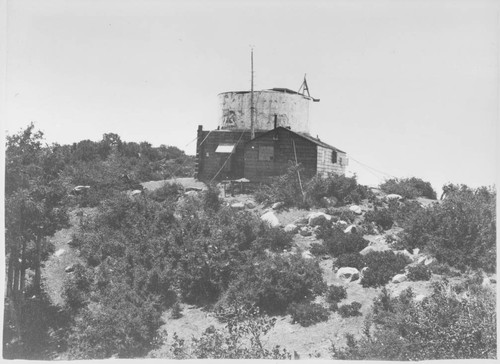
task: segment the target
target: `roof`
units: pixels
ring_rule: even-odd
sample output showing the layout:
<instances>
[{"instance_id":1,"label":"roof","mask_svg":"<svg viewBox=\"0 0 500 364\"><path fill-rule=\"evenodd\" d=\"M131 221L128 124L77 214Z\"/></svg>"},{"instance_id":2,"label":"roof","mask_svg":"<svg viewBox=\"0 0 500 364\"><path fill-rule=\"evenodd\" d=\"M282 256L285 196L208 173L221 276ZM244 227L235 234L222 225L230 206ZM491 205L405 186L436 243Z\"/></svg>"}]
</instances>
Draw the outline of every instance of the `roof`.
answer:
<instances>
[{"instance_id":1,"label":"roof","mask_svg":"<svg viewBox=\"0 0 500 364\"><path fill-rule=\"evenodd\" d=\"M336 151L341 153L345 153L345 152L324 142L317 138L315 138L305 133L301 133L295 132L287 128L285 128L280 126L275 129L270 130L259 136L250 141L251 142L258 139L263 137L268 134L273 132L277 129L281 129L291 133L309 141L319 146Z\"/></svg>"},{"instance_id":2,"label":"roof","mask_svg":"<svg viewBox=\"0 0 500 364\"><path fill-rule=\"evenodd\" d=\"M287 88L273 88L271 89L259 90L255 90L254 93L265 92L276 92L288 94L292 94L296 95L301 96L307 99L311 99L313 98L309 96ZM223 92L218 95L222 95L227 93L244 94L252 92L250 91L226 91L228 92Z\"/></svg>"}]
</instances>

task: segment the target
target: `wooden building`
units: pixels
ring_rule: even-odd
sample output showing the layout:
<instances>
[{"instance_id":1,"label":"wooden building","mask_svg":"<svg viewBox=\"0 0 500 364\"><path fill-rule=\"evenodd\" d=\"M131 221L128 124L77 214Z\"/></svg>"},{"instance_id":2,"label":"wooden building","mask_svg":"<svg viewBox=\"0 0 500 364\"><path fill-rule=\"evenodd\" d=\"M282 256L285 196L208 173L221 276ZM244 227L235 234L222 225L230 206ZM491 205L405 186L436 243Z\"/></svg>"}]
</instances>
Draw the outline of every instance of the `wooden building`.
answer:
<instances>
[{"instance_id":1,"label":"wooden building","mask_svg":"<svg viewBox=\"0 0 500 364\"><path fill-rule=\"evenodd\" d=\"M223 179L235 180L243 177L253 182L267 182L273 177L280 175L286 172L289 162L302 164L304 168L304 175L310 177L316 174L325 175L329 173L344 174L347 163L346 153L305 133L299 133L283 127L277 127L266 132L256 132L253 141L249 130L217 130L205 131L199 125L197 143L197 179L207 182L225 180Z\"/></svg>"}]
</instances>

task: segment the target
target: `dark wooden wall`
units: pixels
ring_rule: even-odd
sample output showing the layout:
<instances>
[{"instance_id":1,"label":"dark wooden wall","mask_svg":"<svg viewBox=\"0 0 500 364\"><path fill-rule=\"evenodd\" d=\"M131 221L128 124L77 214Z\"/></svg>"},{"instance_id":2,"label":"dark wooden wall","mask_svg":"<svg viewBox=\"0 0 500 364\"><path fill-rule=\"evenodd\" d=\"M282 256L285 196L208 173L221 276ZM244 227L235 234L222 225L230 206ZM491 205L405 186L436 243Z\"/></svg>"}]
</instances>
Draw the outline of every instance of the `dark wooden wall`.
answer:
<instances>
[{"instance_id":1,"label":"dark wooden wall","mask_svg":"<svg viewBox=\"0 0 500 364\"><path fill-rule=\"evenodd\" d=\"M271 177L280 175L286 172L289 165L289 160L295 163L294 140L298 164L299 162L305 168L303 177L316 175L317 159L317 145L283 128L279 128L247 143L244 150L244 177L252 181L261 182L268 181ZM269 161L259 160L259 146L270 146L274 147L274 157L273 161Z\"/></svg>"}]
</instances>

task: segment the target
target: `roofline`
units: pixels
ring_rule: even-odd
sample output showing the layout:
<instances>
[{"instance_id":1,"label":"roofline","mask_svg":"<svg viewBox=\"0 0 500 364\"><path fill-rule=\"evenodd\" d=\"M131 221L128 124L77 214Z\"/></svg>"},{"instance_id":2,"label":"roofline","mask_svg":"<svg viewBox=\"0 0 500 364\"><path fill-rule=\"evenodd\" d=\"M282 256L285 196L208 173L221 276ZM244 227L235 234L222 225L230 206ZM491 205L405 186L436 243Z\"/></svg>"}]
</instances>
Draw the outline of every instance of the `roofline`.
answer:
<instances>
[{"instance_id":1,"label":"roofline","mask_svg":"<svg viewBox=\"0 0 500 364\"><path fill-rule=\"evenodd\" d=\"M348 154L347 153L339 149L319 140L311 136L307 137L290 129L280 126L279 125L276 129L272 129L260 135L246 143L250 143L257 139L258 139L278 129L282 129L286 131L290 132L300 137L301 138L313 143L319 146L330 149L346 154Z\"/></svg>"},{"instance_id":2,"label":"roofline","mask_svg":"<svg viewBox=\"0 0 500 364\"><path fill-rule=\"evenodd\" d=\"M284 94L300 96L306 99L315 101L315 99L311 97L286 88L271 88L273 89L255 90L252 92L256 93L263 92L280 93ZM216 96L218 96L231 93L242 94L251 93L251 91L228 91L220 93Z\"/></svg>"}]
</instances>

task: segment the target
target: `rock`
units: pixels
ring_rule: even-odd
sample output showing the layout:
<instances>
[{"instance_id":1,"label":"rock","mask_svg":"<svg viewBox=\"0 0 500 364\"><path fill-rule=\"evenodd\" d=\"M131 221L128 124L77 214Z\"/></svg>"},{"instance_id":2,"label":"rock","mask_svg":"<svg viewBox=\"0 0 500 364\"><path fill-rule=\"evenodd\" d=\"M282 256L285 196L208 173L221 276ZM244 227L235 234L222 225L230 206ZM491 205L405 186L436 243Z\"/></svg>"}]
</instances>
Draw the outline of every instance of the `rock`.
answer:
<instances>
[{"instance_id":1,"label":"rock","mask_svg":"<svg viewBox=\"0 0 500 364\"><path fill-rule=\"evenodd\" d=\"M301 217L303 218L299 218L294 221L293 224L300 226L307 225L308 223L308 217Z\"/></svg>"},{"instance_id":2,"label":"rock","mask_svg":"<svg viewBox=\"0 0 500 364\"><path fill-rule=\"evenodd\" d=\"M402 196L398 194L390 194L385 197L389 200L401 200L402 198Z\"/></svg>"},{"instance_id":3,"label":"rock","mask_svg":"<svg viewBox=\"0 0 500 364\"><path fill-rule=\"evenodd\" d=\"M329 215L322 212L315 212L308 215L308 222L309 226L316 226L321 225L327 221L330 221L332 217Z\"/></svg>"},{"instance_id":4,"label":"rock","mask_svg":"<svg viewBox=\"0 0 500 364\"><path fill-rule=\"evenodd\" d=\"M315 257L308 251L303 251L301 255L303 257L301 258L308 259L312 259Z\"/></svg>"},{"instance_id":5,"label":"rock","mask_svg":"<svg viewBox=\"0 0 500 364\"><path fill-rule=\"evenodd\" d=\"M299 228L297 225L293 224L289 224L285 226L284 230L285 232L296 233L298 232Z\"/></svg>"},{"instance_id":6,"label":"rock","mask_svg":"<svg viewBox=\"0 0 500 364\"><path fill-rule=\"evenodd\" d=\"M65 253L65 249L60 249L56 251L54 255L57 257L58 257Z\"/></svg>"},{"instance_id":7,"label":"rock","mask_svg":"<svg viewBox=\"0 0 500 364\"><path fill-rule=\"evenodd\" d=\"M70 265L65 268L65 272L68 273L73 272L75 270L75 266L73 265L74 264Z\"/></svg>"},{"instance_id":8,"label":"rock","mask_svg":"<svg viewBox=\"0 0 500 364\"><path fill-rule=\"evenodd\" d=\"M255 208L256 206L256 204L254 202L249 200L250 201L246 201L245 204L246 208L251 209Z\"/></svg>"},{"instance_id":9,"label":"rock","mask_svg":"<svg viewBox=\"0 0 500 364\"><path fill-rule=\"evenodd\" d=\"M362 210L359 205L354 205L350 207L349 210L359 215L362 214Z\"/></svg>"},{"instance_id":10,"label":"rock","mask_svg":"<svg viewBox=\"0 0 500 364\"><path fill-rule=\"evenodd\" d=\"M356 233L357 231L357 227L355 225L351 225L347 227L344 231L344 233L348 234L349 233Z\"/></svg>"},{"instance_id":11,"label":"rock","mask_svg":"<svg viewBox=\"0 0 500 364\"><path fill-rule=\"evenodd\" d=\"M238 210L242 210L246 207L245 206L242 202L239 202L231 204L231 208Z\"/></svg>"},{"instance_id":12,"label":"rock","mask_svg":"<svg viewBox=\"0 0 500 364\"><path fill-rule=\"evenodd\" d=\"M395 283L399 283L403 282L407 280L407 276L404 274L397 274L392 278L392 282Z\"/></svg>"},{"instance_id":13,"label":"rock","mask_svg":"<svg viewBox=\"0 0 500 364\"><path fill-rule=\"evenodd\" d=\"M413 251L413 255L415 256L419 254L420 250L419 248L414 248Z\"/></svg>"},{"instance_id":14,"label":"rock","mask_svg":"<svg viewBox=\"0 0 500 364\"><path fill-rule=\"evenodd\" d=\"M323 197L320 202L325 207L334 207L338 204L338 200L336 197L332 196L333 197Z\"/></svg>"},{"instance_id":15,"label":"rock","mask_svg":"<svg viewBox=\"0 0 500 364\"><path fill-rule=\"evenodd\" d=\"M416 296L415 299L416 302L420 302L424 300L427 297L423 294L420 294Z\"/></svg>"},{"instance_id":16,"label":"rock","mask_svg":"<svg viewBox=\"0 0 500 364\"><path fill-rule=\"evenodd\" d=\"M424 262L424 265L428 265L432 264L435 260L435 259L431 257L427 257Z\"/></svg>"},{"instance_id":17,"label":"rock","mask_svg":"<svg viewBox=\"0 0 500 364\"><path fill-rule=\"evenodd\" d=\"M412 261L414 261L414 256L409 252L405 249L403 250L398 250L393 252L396 254L400 254L405 256L411 260Z\"/></svg>"},{"instance_id":18,"label":"rock","mask_svg":"<svg viewBox=\"0 0 500 364\"><path fill-rule=\"evenodd\" d=\"M358 269L351 267L343 267L338 269L337 274L337 278L346 279L350 280L348 281L353 281L359 279L360 275L360 273Z\"/></svg>"},{"instance_id":19,"label":"rock","mask_svg":"<svg viewBox=\"0 0 500 364\"><path fill-rule=\"evenodd\" d=\"M131 192L131 196L136 196L142 194L143 191L141 190L134 190Z\"/></svg>"},{"instance_id":20,"label":"rock","mask_svg":"<svg viewBox=\"0 0 500 364\"><path fill-rule=\"evenodd\" d=\"M365 268L362 268L360 274L362 278L364 275L365 275L369 268L367 267L363 267Z\"/></svg>"},{"instance_id":21,"label":"rock","mask_svg":"<svg viewBox=\"0 0 500 364\"><path fill-rule=\"evenodd\" d=\"M277 227L281 224L280 223L273 211L269 211L267 212L261 216L261 220L267 223L269 226L273 227Z\"/></svg>"},{"instance_id":22,"label":"rock","mask_svg":"<svg viewBox=\"0 0 500 364\"><path fill-rule=\"evenodd\" d=\"M185 192L184 195L187 196L192 197L197 196L198 192L194 190L192 190Z\"/></svg>"},{"instance_id":23,"label":"rock","mask_svg":"<svg viewBox=\"0 0 500 364\"><path fill-rule=\"evenodd\" d=\"M428 257L423 256L419 258L417 262L418 264L422 264L427 258Z\"/></svg>"},{"instance_id":24,"label":"rock","mask_svg":"<svg viewBox=\"0 0 500 364\"><path fill-rule=\"evenodd\" d=\"M481 284L482 287L487 287L491 285L491 282L489 278L488 277L484 277Z\"/></svg>"},{"instance_id":25,"label":"rock","mask_svg":"<svg viewBox=\"0 0 500 364\"><path fill-rule=\"evenodd\" d=\"M304 237L310 236L312 235L312 231L306 227L302 227L304 228L301 228L299 232L301 234L299 235L306 236Z\"/></svg>"},{"instance_id":26,"label":"rock","mask_svg":"<svg viewBox=\"0 0 500 364\"><path fill-rule=\"evenodd\" d=\"M348 223L347 222L343 220L339 220L338 222L337 220L337 224L342 225L348 225Z\"/></svg>"},{"instance_id":27,"label":"rock","mask_svg":"<svg viewBox=\"0 0 500 364\"><path fill-rule=\"evenodd\" d=\"M284 205L284 203L282 202L277 202L273 204L272 207L273 210L277 210L283 207Z\"/></svg>"}]
</instances>

